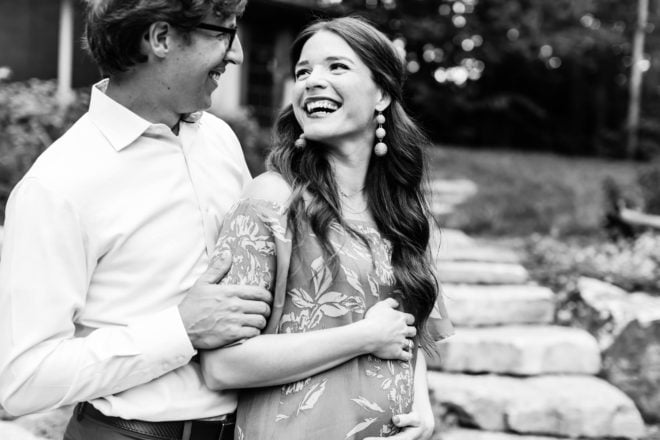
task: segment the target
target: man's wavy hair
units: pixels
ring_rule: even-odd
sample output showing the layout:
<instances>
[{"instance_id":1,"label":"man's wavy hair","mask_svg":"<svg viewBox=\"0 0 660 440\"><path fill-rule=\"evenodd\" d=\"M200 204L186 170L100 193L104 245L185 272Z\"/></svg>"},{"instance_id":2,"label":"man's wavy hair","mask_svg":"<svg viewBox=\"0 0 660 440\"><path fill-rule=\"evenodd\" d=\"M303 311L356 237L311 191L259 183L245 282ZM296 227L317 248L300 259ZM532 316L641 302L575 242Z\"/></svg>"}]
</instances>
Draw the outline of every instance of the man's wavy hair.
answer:
<instances>
[{"instance_id":1,"label":"man's wavy hair","mask_svg":"<svg viewBox=\"0 0 660 440\"><path fill-rule=\"evenodd\" d=\"M424 149L430 142L403 108L403 87L405 76L403 60L390 40L368 22L355 16L315 22L302 31L292 45L291 52L292 72L300 56L303 46L312 36L321 31L331 32L342 38L370 70L374 82L391 97L391 103L384 112L388 153L381 158L372 153L365 181L365 189L370 210L381 234L392 243L392 263L396 286L396 297L407 311L414 315L421 340L427 349L431 347L429 335L423 329L437 298L438 286L428 253L431 223L428 205L423 190L425 171ZM319 143L308 139L306 148L294 148L294 142L302 132L290 104L280 114L274 130L274 146L268 158L268 168L281 174L293 189L292 200L289 210L289 222L298 238L308 223L320 242L326 260L336 273L337 255L328 237L329 227L334 221L356 234L342 219L340 201L331 165L325 156L326 148Z\"/></svg>"},{"instance_id":2,"label":"man's wavy hair","mask_svg":"<svg viewBox=\"0 0 660 440\"><path fill-rule=\"evenodd\" d=\"M187 35L210 13L223 18L234 15L241 16L248 0L87 0L87 8L83 41L83 46L91 55L104 75L112 75L127 71L131 67L146 61L147 57L141 50L140 46L142 37L152 24L159 21L166 21Z\"/></svg>"}]
</instances>

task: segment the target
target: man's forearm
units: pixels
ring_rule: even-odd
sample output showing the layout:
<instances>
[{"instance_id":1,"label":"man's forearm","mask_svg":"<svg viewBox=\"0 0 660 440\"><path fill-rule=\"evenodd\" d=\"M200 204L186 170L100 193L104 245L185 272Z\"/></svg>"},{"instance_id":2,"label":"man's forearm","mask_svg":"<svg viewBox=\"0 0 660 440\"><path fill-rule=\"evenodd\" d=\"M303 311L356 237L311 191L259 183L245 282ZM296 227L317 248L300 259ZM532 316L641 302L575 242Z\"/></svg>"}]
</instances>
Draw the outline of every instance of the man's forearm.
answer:
<instances>
[{"instance_id":1,"label":"man's forearm","mask_svg":"<svg viewBox=\"0 0 660 440\"><path fill-rule=\"evenodd\" d=\"M176 307L144 318L133 324L97 329L85 337L52 338L30 347L13 345L9 353L0 354L0 402L9 413L19 415L48 409L117 393L148 382L170 371L188 363L194 351L182 328Z\"/></svg>"}]
</instances>

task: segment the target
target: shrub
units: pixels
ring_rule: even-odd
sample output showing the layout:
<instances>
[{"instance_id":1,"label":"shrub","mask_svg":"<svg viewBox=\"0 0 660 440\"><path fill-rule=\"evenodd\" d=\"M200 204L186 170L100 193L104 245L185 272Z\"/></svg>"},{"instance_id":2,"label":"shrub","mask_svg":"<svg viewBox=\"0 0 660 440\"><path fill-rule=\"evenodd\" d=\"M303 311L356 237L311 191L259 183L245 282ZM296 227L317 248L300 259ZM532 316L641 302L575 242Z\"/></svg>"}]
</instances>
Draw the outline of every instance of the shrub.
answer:
<instances>
[{"instance_id":1,"label":"shrub","mask_svg":"<svg viewBox=\"0 0 660 440\"><path fill-rule=\"evenodd\" d=\"M572 289L577 279L581 276L596 278L616 285L627 291L644 291L651 294L660 295L660 236L647 232L631 240L622 239L611 241L596 237L585 239L558 240L550 237L535 236L527 242L525 266L530 270L531 276L541 284L552 287L558 292L564 292Z\"/></svg>"},{"instance_id":2,"label":"shrub","mask_svg":"<svg viewBox=\"0 0 660 440\"><path fill-rule=\"evenodd\" d=\"M644 168L639 172L637 181L640 189L643 201L643 208L646 213L660 215L660 161L656 161L656 162Z\"/></svg>"},{"instance_id":3,"label":"shrub","mask_svg":"<svg viewBox=\"0 0 660 440\"><path fill-rule=\"evenodd\" d=\"M248 166L253 176L260 174L265 170L265 158L270 148L270 144L271 136L269 131L261 127L255 118L247 108L242 108L237 111L227 114L218 115L226 122L227 122L236 134L241 143Z\"/></svg>"},{"instance_id":4,"label":"shrub","mask_svg":"<svg viewBox=\"0 0 660 440\"><path fill-rule=\"evenodd\" d=\"M24 82L0 83L0 223L4 223L4 208L10 191L21 178L36 159L38 155L67 130L87 109L89 97L87 92L76 92L73 104L61 109L56 97L57 87L56 82L33 79Z\"/></svg>"}]
</instances>

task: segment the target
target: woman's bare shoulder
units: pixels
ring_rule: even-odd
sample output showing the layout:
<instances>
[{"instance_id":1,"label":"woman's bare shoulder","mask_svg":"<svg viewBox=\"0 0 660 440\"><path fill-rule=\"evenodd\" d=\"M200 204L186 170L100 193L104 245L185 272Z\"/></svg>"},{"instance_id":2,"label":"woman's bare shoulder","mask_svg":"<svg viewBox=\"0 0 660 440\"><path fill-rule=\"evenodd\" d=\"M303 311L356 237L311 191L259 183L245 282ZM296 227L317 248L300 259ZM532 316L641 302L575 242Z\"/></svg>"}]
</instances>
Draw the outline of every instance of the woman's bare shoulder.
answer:
<instances>
[{"instance_id":1,"label":"woman's bare shoulder","mask_svg":"<svg viewBox=\"0 0 660 440\"><path fill-rule=\"evenodd\" d=\"M291 195L292 190L289 185L279 173L268 171L254 178L244 189L242 198L248 198L264 200L281 204L285 204Z\"/></svg>"}]
</instances>

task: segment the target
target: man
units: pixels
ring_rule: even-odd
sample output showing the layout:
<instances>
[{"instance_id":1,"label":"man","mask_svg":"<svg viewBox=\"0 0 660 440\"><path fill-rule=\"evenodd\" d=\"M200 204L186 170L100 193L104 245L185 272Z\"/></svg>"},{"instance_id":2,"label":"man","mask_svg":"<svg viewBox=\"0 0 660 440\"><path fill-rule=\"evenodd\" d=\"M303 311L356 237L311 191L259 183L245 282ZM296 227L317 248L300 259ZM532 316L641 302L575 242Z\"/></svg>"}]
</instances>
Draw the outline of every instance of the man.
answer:
<instances>
[{"instance_id":1,"label":"man","mask_svg":"<svg viewBox=\"0 0 660 440\"><path fill-rule=\"evenodd\" d=\"M13 192L7 206L5 243L0 264L0 404L15 415L79 403L65 433L66 440L153 439L231 440L236 397L232 392L212 392L204 386L195 356L197 349L217 348L258 334L267 321L271 294L257 287L216 285L230 266L230 255L210 262L222 219L250 177L237 139L225 123L199 110L208 109L218 78L229 64L241 64L244 55L235 27L247 0L91 0L86 21L86 46L108 78L93 87L89 111L42 155ZM400 416L398 426L410 426L404 438L417 438L422 430L415 414Z\"/></svg>"},{"instance_id":2,"label":"man","mask_svg":"<svg viewBox=\"0 0 660 440\"><path fill-rule=\"evenodd\" d=\"M270 293L260 288L216 285L228 265L220 259L207 271L221 221L250 177L238 140L225 123L207 113L194 113L209 107L218 79L229 64L240 64L244 58L240 41L236 34L236 21L245 7L245 0L156 0L142 1L102 0L89 3L85 37L90 51L108 79L93 87L89 112L43 154L13 192L7 207L6 234L0 268L0 404L9 412L17 415L81 402L67 429L66 439L124 439L130 431L148 438L230 438L233 431L231 416L236 404L234 394L212 392L204 386L194 357L197 349L216 348L259 333L269 313ZM170 422L202 419L206 422Z\"/></svg>"}]
</instances>

